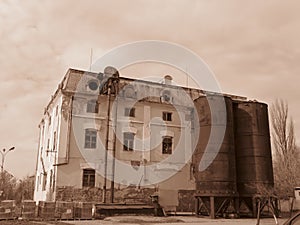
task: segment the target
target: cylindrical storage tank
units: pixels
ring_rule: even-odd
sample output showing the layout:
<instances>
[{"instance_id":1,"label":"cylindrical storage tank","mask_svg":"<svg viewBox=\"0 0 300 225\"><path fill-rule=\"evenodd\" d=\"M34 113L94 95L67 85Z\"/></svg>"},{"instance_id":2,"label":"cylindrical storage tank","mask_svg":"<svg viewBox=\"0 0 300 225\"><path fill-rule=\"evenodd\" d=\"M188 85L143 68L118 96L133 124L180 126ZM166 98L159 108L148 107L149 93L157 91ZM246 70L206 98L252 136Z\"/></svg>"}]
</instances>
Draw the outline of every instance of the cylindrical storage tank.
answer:
<instances>
[{"instance_id":1,"label":"cylindrical storage tank","mask_svg":"<svg viewBox=\"0 0 300 225\"><path fill-rule=\"evenodd\" d=\"M274 185L273 174L271 151L269 126L268 113L268 107L266 104L257 102L238 102L234 104L235 132L235 145L237 169L237 183L238 191L241 196L252 196L256 194L262 194L271 191Z\"/></svg>"},{"instance_id":2,"label":"cylindrical storage tank","mask_svg":"<svg viewBox=\"0 0 300 225\"><path fill-rule=\"evenodd\" d=\"M221 196L230 196L236 194L236 168L235 159L234 140L233 117L232 101L230 98L216 95L207 96L201 97L195 100L195 106L197 110L200 125L199 134L199 138L193 157L194 175L196 183L196 192L202 195Z\"/></svg>"}]
</instances>

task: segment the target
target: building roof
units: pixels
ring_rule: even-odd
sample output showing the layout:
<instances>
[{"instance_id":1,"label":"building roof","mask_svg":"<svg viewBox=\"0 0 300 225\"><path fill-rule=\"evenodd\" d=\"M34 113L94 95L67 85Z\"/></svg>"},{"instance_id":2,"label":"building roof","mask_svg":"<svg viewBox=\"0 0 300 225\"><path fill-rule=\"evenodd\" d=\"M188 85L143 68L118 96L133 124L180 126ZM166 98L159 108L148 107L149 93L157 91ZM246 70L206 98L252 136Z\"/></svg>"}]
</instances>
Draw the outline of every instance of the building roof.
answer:
<instances>
[{"instance_id":1,"label":"building roof","mask_svg":"<svg viewBox=\"0 0 300 225\"><path fill-rule=\"evenodd\" d=\"M62 91L65 93L74 94L78 88L80 84L81 79L85 79L84 76L89 77L89 78L93 77L98 80L98 73L81 70L70 68L69 68L66 73L62 80L58 86L57 90L55 91L54 95L52 95L50 100L47 106L46 106L44 114L46 114L50 106L57 95ZM246 97L228 94L221 93L217 93L193 88L178 86L150 81L143 80L124 77L120 77L121 80L124 81L130 82L131 81L139 82L150 85L166 86L166 85L171 88L181 88L190 93L195 92L199 94L200 95L204 95L208 94L213 95L221 95L219 94L232 98L233 100L240 101L247 101Z\"/></svg>"}]
</instances>

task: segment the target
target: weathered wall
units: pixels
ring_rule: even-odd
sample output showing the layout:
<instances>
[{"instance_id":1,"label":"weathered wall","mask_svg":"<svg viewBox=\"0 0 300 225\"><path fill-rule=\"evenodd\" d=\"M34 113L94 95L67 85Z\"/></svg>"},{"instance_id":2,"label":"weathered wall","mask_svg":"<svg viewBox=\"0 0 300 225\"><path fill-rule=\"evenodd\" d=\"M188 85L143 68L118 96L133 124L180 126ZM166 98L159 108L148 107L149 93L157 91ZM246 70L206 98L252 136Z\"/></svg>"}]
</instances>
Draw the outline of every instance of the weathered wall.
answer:
<instances>
[{"instance_id":1,"label":"weathered wall","mask_svg":"<svg viewBox=\"0 0 300 225\"><path fill-rule=\"evenodd\" d=\"M86 188L80 189L82 188L66 187L58 187L57 192L57 201L82 201L100 203L102 202L102 195L103 193L101 188ZM150 204L152 199L149 197L155 193L155 188L144 188L138 189L134 187L128 187L123 189L115 189L114 198L114 203L141 203ZM107 191L107 202L111 201L110 200L110 190Z\"/></svg>"}]
</instances>

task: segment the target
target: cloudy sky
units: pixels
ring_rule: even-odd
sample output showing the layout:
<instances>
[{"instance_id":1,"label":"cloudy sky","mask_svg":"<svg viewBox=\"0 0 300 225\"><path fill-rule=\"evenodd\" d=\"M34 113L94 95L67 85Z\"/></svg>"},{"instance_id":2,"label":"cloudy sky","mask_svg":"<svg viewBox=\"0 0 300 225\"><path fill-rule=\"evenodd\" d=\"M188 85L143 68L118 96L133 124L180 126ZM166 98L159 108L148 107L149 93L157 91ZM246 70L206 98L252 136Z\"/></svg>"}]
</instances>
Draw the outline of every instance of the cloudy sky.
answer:
<instances>
[{"instance_id":1,"label":"cloudy sky","mask_svg":"<svg viewBox=\"0 0 300 225\"><path fill-rule=\"evenodd\" d=\"M16 147L15 151L11 152L7 155L5 168L19 178L34 174L38 136L38 125L44 108L68 68L89 69L91 47L93 51L93 61L114 47L135 41L146 40L159 40L173 42L189 48L200 56L214 72L222 90L227 93L245 96L270 104L277 98L285 99L289 102L290 113L294 120L297 134L300 140L300 94L299 90L300 76L300 2L295 0L284 1L278 0L254 1L242 0L152 0L108 1L100 0L76 1L66 0L56 1L46 0L36 1L0 0L0 71L0 102L0 148Z\"/></svg>"}]
</instances>

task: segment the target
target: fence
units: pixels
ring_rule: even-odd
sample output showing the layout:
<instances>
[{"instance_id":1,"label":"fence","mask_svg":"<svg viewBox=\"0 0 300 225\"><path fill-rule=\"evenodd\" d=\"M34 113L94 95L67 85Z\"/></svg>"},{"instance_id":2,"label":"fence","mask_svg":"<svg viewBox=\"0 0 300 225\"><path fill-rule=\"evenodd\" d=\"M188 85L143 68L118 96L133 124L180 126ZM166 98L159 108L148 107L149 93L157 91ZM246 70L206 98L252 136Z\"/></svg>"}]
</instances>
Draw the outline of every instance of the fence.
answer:
<instances>
[{"instance_id":1,"label":"fence","mask_svg":"<svg viewBox=\"0 0 300 225\"><path fill-rule=\"evenodd\" d=\"M6 200L1 202L0 203L0 220L10 220L20 218L28 220L33 220L37 219L46 220L60 220L83 219L93 219L93 210L94 204L87 202L67 202L59 201L55 202L39 201L38 204L34 201L30 200L26 200L22 201L21 206L16 206L15 200Z\"/></svg>"}]
</instances>

